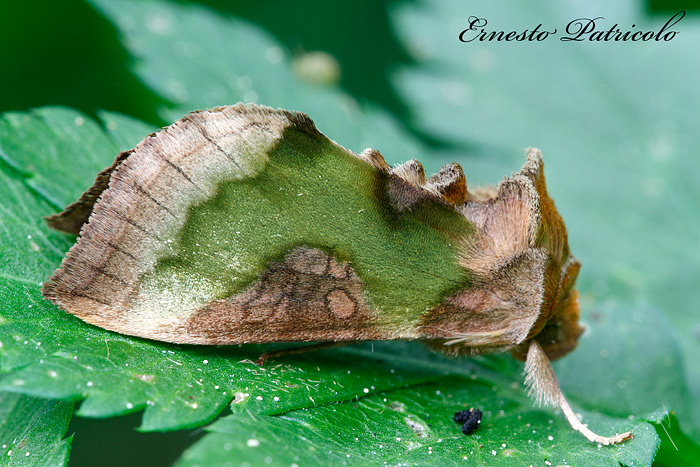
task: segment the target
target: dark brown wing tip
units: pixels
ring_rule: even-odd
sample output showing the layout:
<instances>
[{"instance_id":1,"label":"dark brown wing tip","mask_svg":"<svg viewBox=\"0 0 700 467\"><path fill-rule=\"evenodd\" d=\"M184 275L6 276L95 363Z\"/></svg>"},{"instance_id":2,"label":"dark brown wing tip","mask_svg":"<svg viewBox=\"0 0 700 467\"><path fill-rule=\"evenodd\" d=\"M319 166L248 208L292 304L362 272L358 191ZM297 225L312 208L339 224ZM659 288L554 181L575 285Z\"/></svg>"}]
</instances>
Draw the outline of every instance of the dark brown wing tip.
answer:
<instances>
[{"instance_id":1,"label":"dark brown wing tip","mask_svg":"<svg viewBox=\"0 0 700 467\"><path fill-rule=\"evenodd\" d=\"M87 220L92 210L92 206L86 206L76 202L68 206L62 212L43 217L49 227L60 232L73 235L78 235L82 226Z\"/></svg>"},{"instance_id":2,"label":"dark brown wing tip","mask_svg":"<svg viewBox=\"0 0 700 467\"><path fill-rule=\"evenodd\" d=\"M124 151L118 154L115 160L110 166L99 172L94 181L92 186L85 191L76 202L69 205L61 212L50 215L43 218L47 223L50 228L66 233L75 235L79 235L81 228L88 220L93 210L96 203L104 190L109 186L109 182L112 174L128 157L133 151L133 149L128 151Z\"/></svg>"},{"instance_id":3,"label":"dark brown wing tip","mask_svg":"<svg viewBox=\"0 0 700 467\"><path fill-rule=\"evenodd\" d=\"M61 212L44 217L49 227L68 234L79 235L81 228L88 220L96 203L104 190L108 187L111 175L126 159L135 149L120 152L112 164L98 174L92 186L82 194L78 200L68 206ZM316 136L321 134L309 116L304 113L284 110L255 104L238 103L234 105L216 107L209 109L194 111L171 125L149 135L142 140L137 147L149 139L154 138L161 132L174 125L191 119L191 115L210 113L235 113L241 115L252 115L267 116L274 115L281 116L288 120L290 124L300 131Z\"/></svg>"}]
</instances>

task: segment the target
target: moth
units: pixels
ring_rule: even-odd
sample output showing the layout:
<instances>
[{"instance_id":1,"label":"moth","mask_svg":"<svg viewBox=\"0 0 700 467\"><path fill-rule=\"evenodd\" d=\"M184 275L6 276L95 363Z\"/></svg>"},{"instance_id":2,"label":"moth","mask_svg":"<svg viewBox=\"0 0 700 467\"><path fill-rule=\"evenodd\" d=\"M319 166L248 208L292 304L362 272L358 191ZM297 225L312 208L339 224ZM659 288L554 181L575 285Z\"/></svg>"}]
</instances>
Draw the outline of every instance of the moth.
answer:
<instances>
[{"instance_id":1,"label":"moth","mask_svg":"<svg viewBox=\"0 0 700 467\"><path fill-rule=\"evenodd\" d=\"M94 325L120 333L174 343L221 345L247 343L296 342L347 342L367 340L421 339L433 348L456 356L508 351L525 362L526 383L536 402L560 406L571 426L593 442L608 445L632 438L629 432L610 437L596 435L578 420L561 391L549 361L573 351L580 335L578 294L573 286L581 264L569 252L565 225L547 192L540 150L529 149L523 169L490 188L468 190L461 166L452 162L427 179L421 164L414 159L392 168L373 148L356 155L323 135L306 114L242 104L195 112L147 137L133 149L119 154L113 164L98 174L93 186L65 210L46 219L51 228L80 236L42 289L44 296L62 309Z\"/></svg>"}]
</instances>

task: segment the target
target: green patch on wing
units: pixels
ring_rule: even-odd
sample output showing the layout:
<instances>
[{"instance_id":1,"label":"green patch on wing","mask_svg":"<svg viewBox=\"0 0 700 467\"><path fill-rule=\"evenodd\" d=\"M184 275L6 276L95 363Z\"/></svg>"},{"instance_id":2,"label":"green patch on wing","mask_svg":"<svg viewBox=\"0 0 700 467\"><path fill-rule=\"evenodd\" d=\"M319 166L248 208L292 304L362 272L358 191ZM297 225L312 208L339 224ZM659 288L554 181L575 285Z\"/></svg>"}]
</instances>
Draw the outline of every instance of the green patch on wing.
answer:
<instances>
[{"instance_id":1,"label":"green patch on wing","mask_svg":"<svg viewBox=\"0 0 700 467\"><path fill-rule=\"evenodd\" d=\"M456 246L452 241L456 234L469 232L472 227L465 218L449 207L435 203L421 204L412 211L402 214L393 208L388 196L388 175L378 170L325 139L313 138L296 131L289 131L271 153L267 167L255 177L221 183L215 197L191 208L188 219L176 242L175 253L161 259L152 271L143 278L142 290L166 296L185 294L197 296L197 301L227 298L240 293L261 275L272 261L279 260L295 247L303 245L323 249L341 261L348 261L361 279L374 306L391 315L383 319L389 322L402 322L419 317L422 312L435 305L448 294L467 285L467 278L456 260ZM180 291L169 290L174 284L180 284Z\"/></svg>"}]
</instances>

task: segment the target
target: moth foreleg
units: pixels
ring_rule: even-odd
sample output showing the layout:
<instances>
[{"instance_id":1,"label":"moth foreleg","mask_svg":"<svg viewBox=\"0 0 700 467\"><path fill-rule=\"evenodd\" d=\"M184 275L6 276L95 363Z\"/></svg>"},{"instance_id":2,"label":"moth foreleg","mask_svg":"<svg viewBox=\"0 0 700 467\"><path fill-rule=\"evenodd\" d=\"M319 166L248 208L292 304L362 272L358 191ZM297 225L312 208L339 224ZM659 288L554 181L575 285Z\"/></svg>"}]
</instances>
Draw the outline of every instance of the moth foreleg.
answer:
<instances>
[{"instance_id":1,"label":"moth foreleg","mask_svg":"<svg viewBox=\"0 0 700 467\"><path fill-rule=\"evenodd\" d=\"M310 345L281 349L261 354L259 358L255 362L256 365L263 366L266 361L271 358L278 358L283 356L306 353L306 352L310 352L347 345L354 342L352 341L342 341L340 342L326 342Z\"/></svg>"},{"instance_id":2,"label":"moth foreleg","mask_svg":"<svg viewBox=\"0 0 700 467\"><path fill-rule=\"evenodd\" d=\"M535 340L531 340L525 366L525 382L529 387L529 394L539 404L559 406L573 429L582 433L589 441L605 445L617 444L634 437L630 431L611 437L600 436L587 428L577 417L562 393L548 357L540 346Z\"/></svg>"}]
</instances>

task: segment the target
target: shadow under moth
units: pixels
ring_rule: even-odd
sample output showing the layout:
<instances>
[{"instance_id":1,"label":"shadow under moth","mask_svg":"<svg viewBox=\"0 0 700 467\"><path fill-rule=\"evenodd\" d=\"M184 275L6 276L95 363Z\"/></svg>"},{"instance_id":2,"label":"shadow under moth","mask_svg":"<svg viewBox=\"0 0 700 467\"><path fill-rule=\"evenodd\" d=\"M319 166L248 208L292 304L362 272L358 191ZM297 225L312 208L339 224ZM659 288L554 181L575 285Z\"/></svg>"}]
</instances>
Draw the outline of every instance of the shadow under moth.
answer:
<instances>
[{"instance_id":1,"label":"shadow under moth","mask_svg":"<svg viewBox=\"0 0 700 467\"><path fill-rule=\"evenodd\" d=\"M43 288L44 296L66 311L94 325L125 334L174 343L221 345L247 343L296 342L344 342L366 340L421 339L433 348L456 356L508 351L525 362L525 380L536 402L560 406L571 426L593 442L608 445L632 438L631 432L608 437L595 434L579 421L562 393L550 363L574 349L580 336L578 295L573 287L580 265L570 253L565 226L546 190L540 151L529 148L523 169L491 188L468 191L462 168L453 162L426 180L422 165L414 159L392 168L376 150L368 149L357 155L324 136L306 114L240 104L196 112L144 139L133 149L119 154L113 164L98 174L93 186L64 211L46 218L51 227L80 237Z\"/></svg>"}]
</instances>

